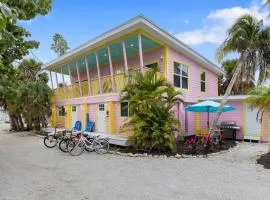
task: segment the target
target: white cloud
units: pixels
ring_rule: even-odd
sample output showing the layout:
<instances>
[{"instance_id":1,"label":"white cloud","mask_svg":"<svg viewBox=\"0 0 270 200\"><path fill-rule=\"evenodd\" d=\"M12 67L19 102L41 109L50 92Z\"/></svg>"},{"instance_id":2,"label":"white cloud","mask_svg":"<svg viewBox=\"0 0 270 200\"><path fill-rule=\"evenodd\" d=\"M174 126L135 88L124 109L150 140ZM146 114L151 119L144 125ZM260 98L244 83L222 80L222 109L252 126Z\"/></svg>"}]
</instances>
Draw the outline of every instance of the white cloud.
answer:
<instances>
[{"instance_id":1,"label":"white cloud","mask_svg":"<svg viewBox=\"0 0 270 200\"><path fill-rule=\"evenodd\" d=\"M264 7L264 0L259 2L257 1L252 1L251 5L247 8L242 7L238 6L230 8L226 8L213 11L210 12L208 16L204 19L204 26L199 29L187 32L183 32L176 34L176 37L187 44L193 45L197 45L205 43L219 44L225 39L228 28L232 26L236 19L245 14L251 14L259 19L263 19L265 24L269 25L270 21L268 17L269 13L268 8Z\"/></svg>"}]
</instances>

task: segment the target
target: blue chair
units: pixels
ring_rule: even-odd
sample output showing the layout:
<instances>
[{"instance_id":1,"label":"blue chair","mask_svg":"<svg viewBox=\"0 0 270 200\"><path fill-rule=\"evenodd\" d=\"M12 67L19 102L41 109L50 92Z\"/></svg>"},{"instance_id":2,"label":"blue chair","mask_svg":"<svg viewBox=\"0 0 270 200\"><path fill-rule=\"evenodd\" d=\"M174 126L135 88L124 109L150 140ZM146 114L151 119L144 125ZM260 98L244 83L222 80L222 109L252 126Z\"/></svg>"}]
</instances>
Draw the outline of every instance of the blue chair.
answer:
<instances>
[{"instance_id":1,"label":"blue chair","mask_svg":"<svg viewBox=\"0 0 270 200\"><path fill-rule=\"evenodd\" d=\"M79 131L80 133L82 126L81 121L76 121L74 127L73 126L72 131L77 132Z\"/></svg>"},{"instance_id":2,"label":"blue chair","mask_svg":"<svg viewBox=\"0 0 270 200\"><path fill-rule=\"evenodd\" d=\"M94 122L90 121L88 121L87 124L85 131L86 132L92 132L94 127Z\"/></svg>"}]
</instances>

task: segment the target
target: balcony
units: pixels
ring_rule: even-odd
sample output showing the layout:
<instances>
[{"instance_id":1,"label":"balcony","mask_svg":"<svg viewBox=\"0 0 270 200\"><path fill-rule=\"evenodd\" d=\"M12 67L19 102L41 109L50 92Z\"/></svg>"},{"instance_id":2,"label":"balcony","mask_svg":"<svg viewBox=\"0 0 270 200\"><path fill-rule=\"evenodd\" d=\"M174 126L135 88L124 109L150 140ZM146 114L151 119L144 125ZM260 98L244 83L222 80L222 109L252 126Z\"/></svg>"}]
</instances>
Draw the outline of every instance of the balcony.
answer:
<instances>
[{"instance_id":1,"label":"balcony","mask_svg":"<svg viewBox=\"0 0 270 200\"><path fill-rule=\"evenodd\" d=\"M127 75L129 78L133 71L145 71L150 66L157 65L161 70L162 74L165 70L165 63L168 63L165 49L167 48L145 33L138 32L113 41L105 46L98 48L94 50L90 50L83 55L79 56L75 55L65 60L65 63L50 67L49 69L51 81L51 88L53 88L55 92L54 99L55 101L99 95L113 93L120 93L127 83ZM53 71L55 75L55 79L53 82L52 73Z\"/></svg>"}]
</instances>

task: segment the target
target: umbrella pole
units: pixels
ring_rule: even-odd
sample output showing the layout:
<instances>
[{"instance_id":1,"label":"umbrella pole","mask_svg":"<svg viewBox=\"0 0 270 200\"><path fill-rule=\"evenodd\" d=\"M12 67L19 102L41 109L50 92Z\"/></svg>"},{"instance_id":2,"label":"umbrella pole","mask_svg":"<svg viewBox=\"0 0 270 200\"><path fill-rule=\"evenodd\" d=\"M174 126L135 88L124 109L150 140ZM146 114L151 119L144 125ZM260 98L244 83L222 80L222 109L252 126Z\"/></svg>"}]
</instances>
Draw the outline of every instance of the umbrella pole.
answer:
<instances>
[{"instance_id":1,"label":"umbrella pole","mask_svg":"<svg viewBox=\"0 0 270 200\"><path fill-rule=\"evenodd\" d=\"M208 107L208 119L207 124L209 130L209 105Z\"/></svg>"}]
</instances>

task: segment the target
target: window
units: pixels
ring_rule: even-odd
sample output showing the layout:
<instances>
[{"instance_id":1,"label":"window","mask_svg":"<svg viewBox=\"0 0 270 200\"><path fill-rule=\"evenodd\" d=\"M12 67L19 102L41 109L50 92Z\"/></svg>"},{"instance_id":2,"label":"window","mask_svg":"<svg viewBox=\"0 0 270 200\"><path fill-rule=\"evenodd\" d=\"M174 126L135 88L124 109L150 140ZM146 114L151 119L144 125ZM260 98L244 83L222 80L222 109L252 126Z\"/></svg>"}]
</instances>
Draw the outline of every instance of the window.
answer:
<instances>
[{"instance_id":1,"label":"window","mask_svg":"<svg viewBox=\"0 0 270 200\"><path fill-rule=\"evenodd\" d=\"M150 69L157 68L158 67L158 63L156 62L157 63L153 63L145 65L145 67Z\"/></svg>"},{"instance_id":2,"label":"window","mask_svg":"<svg viewBox=\"0 0 270 200\"><path fill-rule=\"evenodd\" d=\"M188 66L184 64L180 63L174 62L174 86L179 88L188 89Z\"/></svg>"},{"instance_id":3,"label":"window","mask_svg":"<svg viewBox=\"0 0 270 200\"><path fill-rule=\"evenodd\" d=\"M129 115L128 106L128 102L121 102L120 107L120 116L123 117L128 117Z\"/></svg>"},{"instance_id":4,"label":"window","mask_svg":"<svg viewBox=\"0 0 270 200\"><path fill-rule=\"evenodd\" d=\"M72 112L76 112L77 108L76 106L72 106Z\"/></svg>"},{"instance_id":5,"label":"window","mask_svg":"<svg viewBox=\"0 0 270 200\"><path fill-rule=\"evenodd\" d=\"M58 116L65 116L65 107L63 106L59 107L58 108Z\"/></svg>"},{"instance_id":6,"label":"window","mask_svg":"<svg viewBox=\"0 0 270 200\"><path fill-rule=\"evenodd\" d=\"M201 83L201 92L205 92L206 90L206 74L207 73L203 72L202 71L200 79Z\"/></svg>"},{"instance_id":7,"label":"window","mask_svg":"<svg viewBox=\"0 0 270 200\"><path fill-rule=\"evenodd\" d=\"M99 111L104 111L105 109L105 108L104 104L99 104Z\"/></svg>"}]
</instances>

